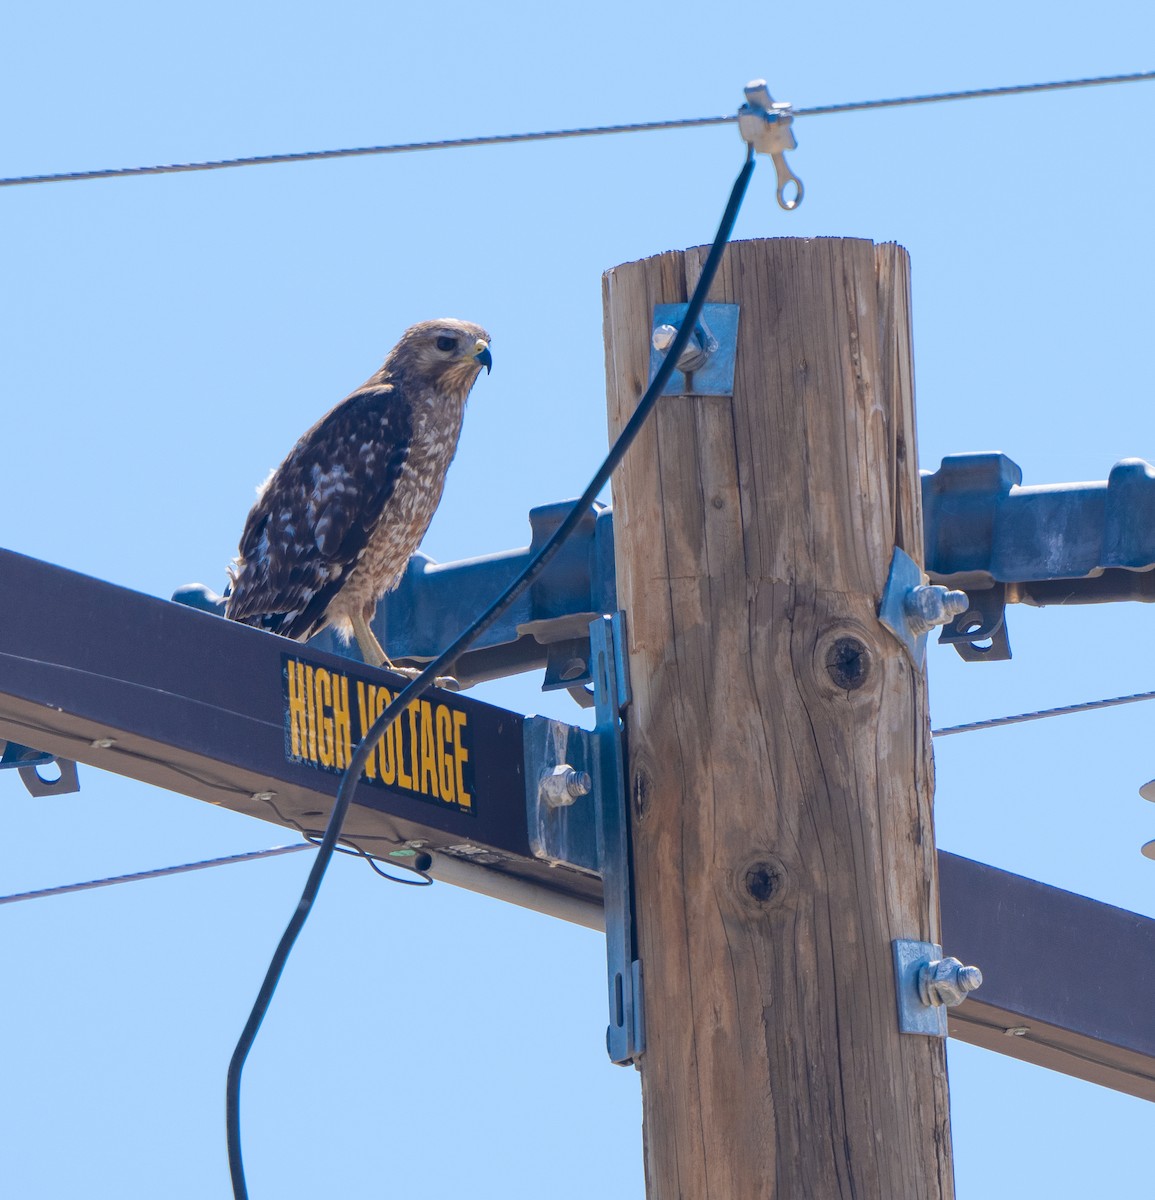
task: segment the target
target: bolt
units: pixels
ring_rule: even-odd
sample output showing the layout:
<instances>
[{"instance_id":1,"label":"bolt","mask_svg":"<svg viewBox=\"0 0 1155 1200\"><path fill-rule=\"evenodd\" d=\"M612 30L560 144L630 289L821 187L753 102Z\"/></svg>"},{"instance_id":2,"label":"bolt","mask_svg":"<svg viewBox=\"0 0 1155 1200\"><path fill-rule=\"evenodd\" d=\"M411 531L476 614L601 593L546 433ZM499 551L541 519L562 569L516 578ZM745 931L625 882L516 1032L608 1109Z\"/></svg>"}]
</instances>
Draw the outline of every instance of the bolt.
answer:
<instances>
[{"instance_id":1,"label":"bolt","mask_svg":"<svg viewBox=\"0 0 1155 1200\"><path fill-rule=\"evenodd\" d=\"M251 794L251 798L255 801L267 803L275 798L277 794L275 791L259 791ZM318 813L314 814L302 814L305 815L321 815Z\"/></svg>"},{"instance_id":2,"label":"bolt","mask_svg":"<svg viewBox=\"0 0 1155 1200\"><path fill-rule=\"evenodd\" d=\"M1026 1036L1029 1032L1029 1027L1025 1026L1014 1026L1003 1029L1004 1035L1012 1037L1021 1037Z\"/></svg>"},{"instance_id":3,"label":"bolt","mask_svg":"<svg viewBox=\"0 0 1155 1200\"><path fill-rule=\"evenodd\" d=\"M567 764L560 764L542 775L539 784L539 799L549 807L559 807L571 805L576 799L589 793L592 786L591 776L586 772L576 770Z\"/></svg>"},{"instance_id":4,"label":"bolt","mask_svg":"<svg viewBox=\"0 0 1155 1200\"><path fill-rule=\"evenodd\" d=\"M937 626L948 624L953 618L968 609L969 599L964 591L951 590L939 585L922 585L910 589L904 598L903 604L911 632L917 637Z\"/></svg>"},{"instance_id":5,"label":"bolt","mask_svg":"<svg viewBox=\"0 0 1155 1200\"><path fill-rule=\"evenodd\" d=\"M979 987L982 982L982 971L976 966L964 966L957 958L949 957L923 964L918 975L919 994L923 1004L929 1007L946 1006L952 1007L961 1003L968 993Z\"/></svg>"},{"instance_id":6,"label":"bolt","mask_svg":"<svg viewBox=\"0 0 1155 1200\"><path fill-rule=\"evenodd\" d=\"M90 745L95 748L108 749L116 745L116 739L108 737L94 739Z\"/></svg>"},{"instance_id":7,"label":"bolt","mask_svg":"<svg viewBox=\"0 0 1155 1200\"><path fill-rule=\"evenodd\" d=\"M684 373L689 374L701 369L718 347L716 341L707 334L705 338L696 329L678 357L677 368ZM665 353L672 344L678 332L677 328L668 324L662 324L655 329L652 336L652 344L659 353Z\"/></svg>"}]
</instances>

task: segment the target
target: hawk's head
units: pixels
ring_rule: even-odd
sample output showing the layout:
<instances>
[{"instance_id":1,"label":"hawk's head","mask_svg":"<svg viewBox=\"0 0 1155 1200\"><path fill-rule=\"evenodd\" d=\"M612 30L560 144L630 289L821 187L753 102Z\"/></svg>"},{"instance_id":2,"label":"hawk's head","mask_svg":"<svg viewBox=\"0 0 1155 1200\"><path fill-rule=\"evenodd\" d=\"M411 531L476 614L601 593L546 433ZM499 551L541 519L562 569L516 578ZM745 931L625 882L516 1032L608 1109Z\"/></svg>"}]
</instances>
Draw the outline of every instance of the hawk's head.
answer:
<instances>
[{"instance_id":1,"label":"hawk's head","mask_svg":"<svg viewBox=\"0 0 1155 1200\"><path fill-rule=\"evenodd\" d=\"M461 394L468 393L482 366L491 370L490 336L481 326L452 318L443 318L419 323L409 328L388 356L383 368L388 373L420 378L436 386L439 390Z\"/></svg>"}]
</instances>

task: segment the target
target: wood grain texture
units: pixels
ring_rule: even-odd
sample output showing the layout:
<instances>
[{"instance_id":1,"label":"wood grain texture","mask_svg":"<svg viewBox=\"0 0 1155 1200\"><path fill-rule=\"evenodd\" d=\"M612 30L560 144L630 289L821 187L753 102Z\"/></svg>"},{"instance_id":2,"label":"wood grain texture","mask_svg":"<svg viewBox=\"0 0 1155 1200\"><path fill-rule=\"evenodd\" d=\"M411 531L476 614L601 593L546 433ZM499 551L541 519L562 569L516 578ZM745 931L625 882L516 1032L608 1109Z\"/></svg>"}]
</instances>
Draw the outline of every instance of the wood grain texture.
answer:
<instances>
[{"instance_id":1,"label":"wood grain texture","mask_svg":"<svg viewBox=\"0 0 1155 1200\"><path fill-rule=\"evenodd\" d=\"M895 543L922 561L910 350L908 260L902 248L863 241L783 239L732 244L709 299L741 304L735 397L665 397L613 481L618 592L626 617L634 700L627 716L639 934L645 984L647 1048L642 1064L647 1182L650 1200L944 1199L953 1195L944 1043L897 1033L890 942L895 937L939 940L926 682L874 617ZM652 305L686 300L706 255L703 248L619 266L604 276L610 435L626 422L647 382ZM826 666L849 647L850 667L868 665L860 687L838 686Z\"/></svg>"}]
</instances>

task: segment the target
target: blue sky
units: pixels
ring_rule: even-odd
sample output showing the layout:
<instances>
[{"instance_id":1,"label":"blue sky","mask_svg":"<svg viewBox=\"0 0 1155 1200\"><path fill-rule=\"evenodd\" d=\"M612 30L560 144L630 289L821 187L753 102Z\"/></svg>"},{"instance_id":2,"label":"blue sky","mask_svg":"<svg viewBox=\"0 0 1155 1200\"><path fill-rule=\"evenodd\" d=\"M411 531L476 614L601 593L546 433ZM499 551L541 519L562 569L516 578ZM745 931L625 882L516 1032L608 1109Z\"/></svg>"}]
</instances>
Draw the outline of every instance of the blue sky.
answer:
<instances>
[{"instance_id":1,"label":"blue sky","mask_svg":"<svg viewBox=\"0 0 1155 1200\"><path fill-rule=\"evenodd\" d=\"M710 240L743 151L734 128L0 190L0 375L8 452L0 488L0 545L162 597L192 579L220 588L256 485L315 417L369 375L408 323L445 313L478 321L494 334L495 372L476 387L445 498L423 548L441 561L525 544L528 508L579 493L605 449L600 273L617 263ZM0 174L12 175L727 113L756 75L798 106L1151 69L1155 12L1145 3L1007 3L996 8L820 2L794 9L601 2L548 11L539 5L225 4L174 10L143 4L23 6L7 15L0 76L5 121ZM374 1197L418 1185L426 1195L638 1197L642 1190L638 1078L604 1059L604 953L599 935L450 888L393 889L355 861L337 860L290 965L245 1075L245 1143L252 1195ZM945 453L1003 449L1032 483L1101 478L1124 455L1155 459L1151 373L1151 83L1123 87L798 120L792 165L807 186L801 209L779 211L768 161L757 170L735 236L849 236L898 241L911 251L921 465L933 469ZM223 1090L226 1061L308 865L299 855L5 908L0 1175L11 1195L224 1196ZM1155 772L1149 710L1140 706L945 740L936 747L940 846L1153 916L1155 869L1138 847L1155 836L1155 812L1136 792ZM952 1107L959 1197L1147 1191L1152 1110L1142 1102L952 1043ZM16 891L284 843L291 833L85 768L78 796L33 801L14 778L0 779L2 892ZM936 725L1155 688L1150 608L1010 609L1011 663L967 665L931 646L932 712ZM483 689L493 703L577 720L575 709L528 678Z\"/></svg>"}]
</instances>

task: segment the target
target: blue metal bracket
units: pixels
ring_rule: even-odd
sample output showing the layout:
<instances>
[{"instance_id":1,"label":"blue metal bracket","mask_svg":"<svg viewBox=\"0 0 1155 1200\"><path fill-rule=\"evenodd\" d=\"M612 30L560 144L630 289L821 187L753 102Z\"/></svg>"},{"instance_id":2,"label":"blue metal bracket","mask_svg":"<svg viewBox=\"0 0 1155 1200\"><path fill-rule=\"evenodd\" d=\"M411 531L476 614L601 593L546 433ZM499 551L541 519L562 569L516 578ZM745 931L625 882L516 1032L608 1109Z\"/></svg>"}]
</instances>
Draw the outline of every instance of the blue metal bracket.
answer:
<instances>
[{"instance_id":1,"label":"blue metal bracket","mask_svg":"<svg viewBox=\"0 0 1155 1200\"><path fill-rule=\"evenodd\" d=\"M597 617L588 627L588 649L592 666L596 723L592 732L540 717L528 717L523 727L528 836L532 854L553 866L601 876L606 939L609 1012L606 1049L613 1062L623 1065L638 1061L644 1049L641 964L637 956L622 709L629 703L628 674L622 639L622 614Z\"/></svg>"},{"instance_id":2,"label":"blue metal bracket","mask_svg":"<svg viewBox=\"0 0 1155 1200\"><path fill-rule=\"evenodd\" d=\"M610 1021L607 1032L607 1048L611 1061L621 1065L638 1062L645 1049L641 964L637 954L623 728L621 713L629 700L628 676L622 636L622 614L599 618L590 625L596 715L597 763L595 795L604 896Z\"/></svg>"},{"instance_id":3,"label":"blue metal bracket","mask_svg":"<svg viewBox=\"0 0 1155 1200\"><path fill-rule=\"evenodd\" d=\"M926 570L930 583L967 592L968 607L943 626L940 638L969 660L1010 658L1004 611L1010 602L1035 605L1155 600L1155 468L1138 458L1119 461L1106 481L1022 487L1020 468L1002 453L980 453L946 457L938 471L922 475ZM545 667L545 689L567 689L582 706L590 706L589 620L616 609L612 511L596 504L543 576L451 669L462 685ZM528 547L441 565L421 554L414 555L398 589L382 600L372 626L393 662L415 667L431 660L520 572L569 510L568 502L535 507L529 514L532 537ZM730 394L733 367L726 364L737 315L735 306L705 306L705 323L718 348L703 367L674 378L673 390ZM212 612L223 612L223 600L201 585L179 589L173 599ZM319 648L357 659L357 651L325 632L313 641ZM679 320L679 306L658 306L656 321Z\"/></svg>"},{"instance_id":4,"label":"blue metal bracket","mask_svg":"<svg viewBox=\"0 0 1155 1200\"><path fill-rule=\"evenodd\" d=\"M933 581L964 589L970 598L969 607L944 628L939 641L952 644L968 661L1011 658L1003 617L1006 603L1035 605L1112 602L1126 600L1155 601L1155 467L1135 457L1116 462L1107 480L1021 487L1022 470L1004 454L991 452L948 456L936 472L922 474L926 569Z\"/></svg>"},{"instance_id":5,"label":"blue metal bracket","mask_svg":"<svg viewBox=\"0 0 1155 1200\"><path fill-rule=\"evenodd\" d=\"M611 514L609 507L596 502L541 576L449 671L465 688L486 680L545 667L544 690L568 689L583 707L591 707L588 626L593 617L617 610ZM397 589L382 598L372 622L373 630L392 661L401 666L421 666L433 659L520 574L571 509L572 500L537 506L528 513L531 535L529 546L441 565L420 552L412 557ZM173 601L223 616L225 600L202 584L190 584L175 591ZM343 644L328 629L310 641L316 648L361 661L355 643Z\"/></svg>"},{"instance_id":6,"label":"blue metal bracket","mask_svg":"<svg viewBox=\"0 0 1155 1200\"><path fill-rule=\"evenodd\" d=\"M46 765L52 762L54 758L51 754L33 749L14 742L6 742L0 760L0 769L17 769L34 766Z\"/></svg>"},{"instance_id":7,"label":"blue metal bracket","mask_svg":"<svg viewBox=\"0 0 1155 1200\"><path fill-rule=\"evenodd\" d=\"M78 792L80 787L76 762L56 758L48 752L39 751L10 741L5 743L0 760L0 768L16 769L27 791L34 797L68 794ZM56 761L60 775L55 779L46 779L40 773L39 768Z\"/></svg>"}]
</instances>

